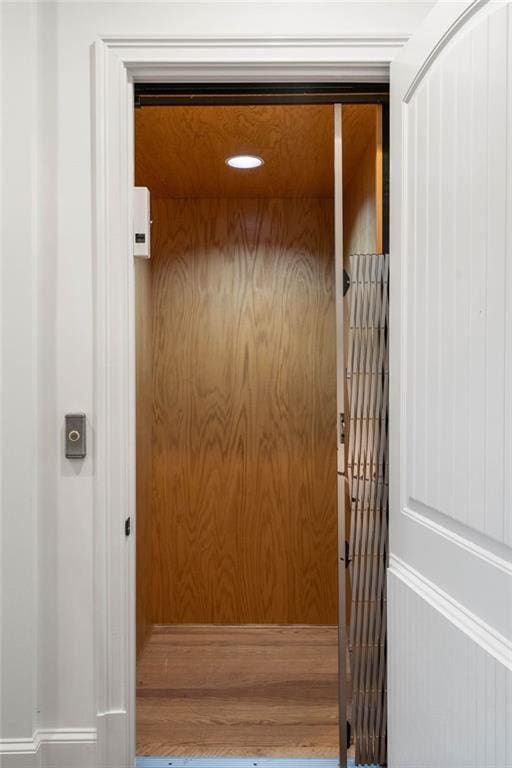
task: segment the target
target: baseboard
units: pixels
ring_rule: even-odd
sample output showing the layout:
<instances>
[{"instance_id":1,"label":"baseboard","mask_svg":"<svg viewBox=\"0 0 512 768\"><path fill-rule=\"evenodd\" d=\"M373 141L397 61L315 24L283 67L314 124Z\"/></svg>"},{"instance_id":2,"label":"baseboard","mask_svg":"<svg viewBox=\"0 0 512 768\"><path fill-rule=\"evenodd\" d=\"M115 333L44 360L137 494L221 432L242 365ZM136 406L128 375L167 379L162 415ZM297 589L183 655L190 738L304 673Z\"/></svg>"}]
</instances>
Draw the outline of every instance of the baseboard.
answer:
<instances>
[{"instance_id":1,"label":"baseboard","mask_svg":"<svg viewBox=\"0 0 512 768\"><path fill-rule=\"evenodd\" d=\"M38 729L31 738L11 739L0 740L0 768L71 768L90 768L96 764L96 742L97 738L96 729Z\"/></svg>"}]
</instances>

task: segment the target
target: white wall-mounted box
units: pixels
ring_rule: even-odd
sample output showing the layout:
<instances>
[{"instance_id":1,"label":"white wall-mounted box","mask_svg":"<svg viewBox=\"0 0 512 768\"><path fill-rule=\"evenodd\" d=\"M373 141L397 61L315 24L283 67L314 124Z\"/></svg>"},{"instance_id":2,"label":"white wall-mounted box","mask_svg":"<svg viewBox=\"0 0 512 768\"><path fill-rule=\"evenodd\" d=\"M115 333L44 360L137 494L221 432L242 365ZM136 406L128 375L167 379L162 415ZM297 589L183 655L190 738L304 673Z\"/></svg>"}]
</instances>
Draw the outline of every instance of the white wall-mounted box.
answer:
<instances>
[{"instance_id":1,"label":"white wall-mounted box","mask_svg":"<svg viewBox=\"0 0 512 768\"><path fill-rule=\"evenodd\" d=\"M150 197L150 190L146 187L134 187L133 212L133 252L135 257L145 258L150 259L151 239Z\"/></svg>"}]
</instances>

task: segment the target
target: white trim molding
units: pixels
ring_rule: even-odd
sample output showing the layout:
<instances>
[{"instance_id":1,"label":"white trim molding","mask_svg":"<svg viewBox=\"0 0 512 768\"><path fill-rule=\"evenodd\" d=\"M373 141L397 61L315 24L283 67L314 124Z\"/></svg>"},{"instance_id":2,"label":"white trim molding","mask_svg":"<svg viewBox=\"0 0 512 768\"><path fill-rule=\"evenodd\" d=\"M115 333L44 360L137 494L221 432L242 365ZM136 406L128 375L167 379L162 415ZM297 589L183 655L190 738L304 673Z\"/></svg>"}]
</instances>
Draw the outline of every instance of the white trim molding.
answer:
<instances>
[{"instance_id":1,"label":"white trim molding","mask_svg":"<svg viewBox=\"0 0 512 768\"><path fill-rule=\"evenodd\" d=\"M134 539L124 535L124 520L130 515L135 521L135 439L134 278L131 254L131 188L133 184L133 85L134 81L201 82L386 82L389 78L389 65L408 37L392 33L375 36L361 35L282 37L241 36L181 37L103 36L94 43L92 60L93 134L94 365L94 534L95 614L94 627L98 765L102 768L124 768L135 764L134 701L135 683L135 592Z\"/></svg>"},{"instance_id":2,"label":"white trim molding","mask_svg":"<svg viewBox=\"0 0 512 768\"><path fill-rule=\"evenodd\" d=\"M294 36L219 35L221 36L161 36L131 37L110 35L101 37L101 43L117 56L131 73L134 81L147 81L218 82L226 81L293 82L323 81L330 82L387 82L389 78L389 65L410 36L401 32L375 35L362 34Z\"/></svg>"},{"instance_id":3,"label":"white trim molding","mask_svg":"<svg viewBox=\"0 0 512 768\"><path fill-rule=\"evenodd\" d=\"M474 0L468 4L465 9L457 15L453 22L439 40L432 48L421 67L418 70L403 98L404 103L408 104L427 73L443 51L454 37L481 8L488 4L490 0Z\"/></svg>"},{"instance_id":4,"label":"white trim molding","mask_svg":"<svg viewBox=\"0 0 512 768\"><path fill-rule=\"evenodd\" d=\"M409 504L402 509L402 514L417 524L429 530L502 572L509 577L512 577L512 561L510 557L510 549L506 546L455 520L411 498Z\"/></svg>"},{"instance_id":5,"label":"white trim molding","mask_svg":"<svg viewBox=\"0 0 512 768\"><path fill-rule=\"evenodd\" d=\"M38 729L34 735L34 742L36 751L43 745L51 743L54 744L74 744L95 743L97 739L97 733L96 729L86 728L80 728L76 729Z\"/></svg>"},{"instance_id":6,"label":"white trim molding","mask_svg":"<svg viewBox=\"0 0 512 768\"><path fill-rule=\"evenodd\" d=\"M163 46L177 48L203 49L220 48L225 50L231 48L296 48L301 50L312 48L322 48L339 50L349 48L372 49L374 58L378 53L378 49L383 48L400 49L409 38L409 34L397 33L372 35L355 33L343 35L313 35L309 36L283 35L270 36L242 35L220 35L213 37L209 36L159 35L147 36L139 38L122 35L106 35L101 37L102 41L112 48L141 48L145 49Z\"/></svg>"},{"instance_id":7,"label":"white trim molding","mask_svg":"<svg viewBox=\"0 0 512 768\"><path fill-rule=\"evenodd\" d=\"M43 745L48 744L73 744L96 743L97 735L96 729L89 729L79 728L77 729L39 729L35 731L32 737L16 739L4 739L0 740L0 755L27 754L36 754Z\"/></svg>"},{"instance_id":8,"label":"white trim molding","mask_svg":"<svg viewBox=\"0 0 512 768\"><path fill-rule=\"evenodd\" d=\"M7 738L0 740L0 755L27 754L35 754L39 745L38 742L36 732L32 737L15 739L11 739Z\"/></svg>"},{"instance_id":9,"label":"white trim molding","mask_svg":"<svg viewBox=\"0 0 512 768\"><path fill-rule=\"evenodd\" d=\"M395 555L390 555L388 572L401 581L432 607L506 668L512 672L512 642L461 604L455 600L447 593L401 559Z\"/></svg>"},{"instance_id":10,"label":"white trim molding","mask_svg":"<svg viewBox=\"0 0 512 768\"><path fill-rule=\"evenodd\" d=\"M67 768L71 765L75 768L90 768L95 758L95 752L97 737L96 729L76 728L78 729L39 729L35 731L32 737L16 739L6 739L0 740L0 767L5 768Z\"/></svg>"}]
</instances>

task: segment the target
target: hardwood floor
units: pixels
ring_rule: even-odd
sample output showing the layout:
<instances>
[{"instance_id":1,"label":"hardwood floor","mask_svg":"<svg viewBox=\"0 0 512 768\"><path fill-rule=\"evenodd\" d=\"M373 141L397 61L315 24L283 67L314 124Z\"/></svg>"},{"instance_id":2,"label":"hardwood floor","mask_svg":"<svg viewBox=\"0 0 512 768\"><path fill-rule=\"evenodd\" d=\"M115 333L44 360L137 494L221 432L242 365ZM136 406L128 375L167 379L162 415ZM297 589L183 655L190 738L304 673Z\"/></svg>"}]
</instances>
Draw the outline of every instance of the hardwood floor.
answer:
<instances>
[{"instance_id":1,"label":"hardwood floor","mask_svg":"<svg viewBox=\"0 0 512 768\"><path fill-rule=\"evenodd\" d=\"M337 628L332 626L224 626L184 625L180 626L155 626L140 655L137 666L137 754L159 756L198 756L336 757L338 749L337 674Z\"/></svg>"}]
</instances>

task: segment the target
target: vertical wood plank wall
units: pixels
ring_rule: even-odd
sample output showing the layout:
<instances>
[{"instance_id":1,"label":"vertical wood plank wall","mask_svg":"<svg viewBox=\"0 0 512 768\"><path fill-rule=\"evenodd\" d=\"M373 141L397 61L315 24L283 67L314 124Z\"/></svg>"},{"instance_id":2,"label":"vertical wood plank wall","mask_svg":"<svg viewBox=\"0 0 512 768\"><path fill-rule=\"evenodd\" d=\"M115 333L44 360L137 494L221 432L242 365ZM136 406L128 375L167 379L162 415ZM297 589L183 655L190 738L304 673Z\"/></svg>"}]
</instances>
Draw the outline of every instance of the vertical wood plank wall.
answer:
<instances>
[{"instance_id":1,"label":"vertical wood plank wall","mask_svg":"<svg viewBox=\"0 0 512 768\"><path fill-rule=\"evenodd\" d=\"M151 585L146 594L153 623L262 623L333 624L337 623L336 564L336 434L335 324L333 282L333 199L261 199L155 200L152 207L153 407L153 469Z\"/></svg>"}]
</instances>

